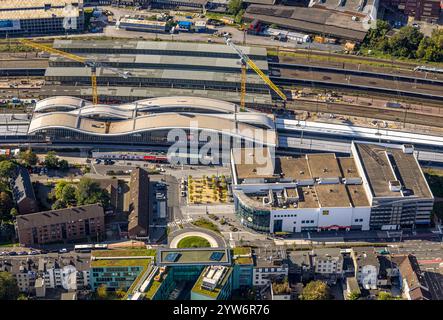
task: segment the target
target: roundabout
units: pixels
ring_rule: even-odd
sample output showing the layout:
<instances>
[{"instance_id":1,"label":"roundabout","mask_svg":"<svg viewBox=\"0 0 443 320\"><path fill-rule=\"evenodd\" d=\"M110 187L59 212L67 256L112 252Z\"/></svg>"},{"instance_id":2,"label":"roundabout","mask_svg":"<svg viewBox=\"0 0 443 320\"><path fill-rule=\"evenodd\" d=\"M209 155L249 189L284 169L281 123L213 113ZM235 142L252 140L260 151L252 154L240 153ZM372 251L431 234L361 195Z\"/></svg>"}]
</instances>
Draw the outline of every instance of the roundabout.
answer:
<instances>
[{"instance_id":1,"label":"roundabout","mask_svg":"<svg viewBox=\"0 0 443 320\"><path fill-rule=\"evenodd\" d=\"M172 235L169 247L172 248L199 248L205 247L218 248L224 246L223 240L219 236L212 232L207 231L193 230L181 230Z\"/></svg>"}]
</instances>

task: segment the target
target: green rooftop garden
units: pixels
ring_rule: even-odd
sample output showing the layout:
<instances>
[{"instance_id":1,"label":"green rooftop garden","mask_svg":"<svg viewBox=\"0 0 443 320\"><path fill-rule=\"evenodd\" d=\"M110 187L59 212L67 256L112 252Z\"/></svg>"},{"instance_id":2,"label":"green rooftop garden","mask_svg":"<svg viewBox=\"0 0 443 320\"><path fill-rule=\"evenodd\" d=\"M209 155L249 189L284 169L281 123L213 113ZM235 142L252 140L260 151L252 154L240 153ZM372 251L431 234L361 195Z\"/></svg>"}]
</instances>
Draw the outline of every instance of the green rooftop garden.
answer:
<instances>
[{"instance_id":1,"label":"green rooftop garden","mask_svg":"<svg viewBox=\"0 0 443 320\"><path fill-rule=\"evenodd\" d=\"M233 250L233 254L236 255L244 255L251 254L252 252L250 247L234 247Z\"/></svg>"},{"instance_id":2,"label":"green rooftop garden","mask_svg":"<svg viewBox=\"0 0 443 320\"><path fill-rule=\"evenodd\" d=\"M153 280L149 289L146 293L145 296L147 299L152 300L152 299L161 285L161 282Z\"/></svg>"},{"instance_id":3,"label":"green rooftop garden","mask_svg":"<svg viewBox=\"0 0 443 320\"><path fill-rule=\"evenodd\" d=\"M235 263L241 265L246 265L253 264L253 259L250 257L240 257L234 260Z\"/></svg>"},{"instance_id":4,"label":"green rooftop garden","mask_svg":"<svg viewBox=\"0 0 443 320\"><path fill-rule=\"evenodd\" d=\"M129 294L130 294L134 291L135 287L141 279L146 270L147 270L148 266L146 264L141 271L131 285L127 291L124 297L124 301L125 300L127 299Z\"/></svg>"},{"instance_id":5,"label":"green rooftop garden","mask_svg":"<svg viewBox=\"0 0 443 320\"><path fill-rule=\"evenodd\" d=\"M120 249L112 250L114 249L108 250L96 250L92 251L92 256L97 257L117 257L122 256L120 257L129 256L148 256L155 255L155 250L151 249L139 248L136 248L132 249ZM154 254L152 254L152 251L154 251Z\"/></svg>"},{"instance_id":6,"label":"green rooftop garden","mask_svg":"<svg viewBox=\"0 0 443 320\"><path fill-rule=\"evenodd\" d=\"M91 261L91 267L105 267L103 268L110 267L134 267L138 266L145 267L151 262L151 259L145 258L143 259L107 259L95 260Z\"/></svg>"}]
</instances>

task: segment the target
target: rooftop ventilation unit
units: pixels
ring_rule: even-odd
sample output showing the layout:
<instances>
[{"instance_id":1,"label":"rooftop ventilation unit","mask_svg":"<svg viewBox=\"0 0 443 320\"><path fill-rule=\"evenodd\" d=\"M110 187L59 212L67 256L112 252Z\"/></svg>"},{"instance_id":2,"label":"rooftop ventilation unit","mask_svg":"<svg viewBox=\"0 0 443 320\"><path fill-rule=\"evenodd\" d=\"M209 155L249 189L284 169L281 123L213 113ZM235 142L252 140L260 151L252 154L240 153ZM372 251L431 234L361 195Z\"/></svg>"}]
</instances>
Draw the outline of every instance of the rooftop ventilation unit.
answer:
<instances>
[{"instance_id":1,"label":"rooftop ventilation unit","mask_svg":"<svg viewBox=\"0 0 443 320\"><path fill-rule=\"evenodd\" d=\"M389 187L390 191L397 192L401 191L401 185L400 181L396 180L392 180L390 181L389 182Z\"/></svg>"},{"instance_id":2,"label":"rooftop ventilation unit","mask_svg":"<svg viewBox=\"0 0 443 320\"><path fill-rule=\"evenodd\" d=\"M410 144L404 144L403 143L402 148L403 153L408 154L413 154L414 150L414 146Z\"/></svg>"}]
</instances>

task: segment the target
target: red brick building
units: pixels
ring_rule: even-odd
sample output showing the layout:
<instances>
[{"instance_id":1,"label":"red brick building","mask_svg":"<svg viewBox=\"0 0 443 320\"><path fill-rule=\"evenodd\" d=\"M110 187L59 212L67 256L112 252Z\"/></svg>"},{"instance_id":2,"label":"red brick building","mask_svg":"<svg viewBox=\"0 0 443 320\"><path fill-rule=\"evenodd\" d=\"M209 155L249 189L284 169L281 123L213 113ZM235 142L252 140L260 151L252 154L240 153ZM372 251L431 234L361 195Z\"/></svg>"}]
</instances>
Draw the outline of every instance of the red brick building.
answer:
<instances>
[{"instance_id":1,"label":"red brick building","mask_svg":"<svg viewBox=\"0 0 443 320\"><path fill-rule=\"evenodd\" d=\"M86 239L90 239L93 241L99 241L103 238L105 231L105 227L104 210L100 204L91 204L77 207L47 211L18 216L16 221L19 240L20 244L28 246L32 245Z\"/></svg>"},{"instance_id":2,"label":"red brick building","mask_svg":"<svg viewBox=\"0 0 443 320\"><path fill-rule=\"evenodd\" d=\"M22 167L18 167L16 171L15 175L11 182L12 188L12 192L13 198L17 205L19 214L27 214L32 213L40 211L39 210L32 183L28 171Z\"/></svg>"},{"instance_id":3,"label":"red brick building","mask_svg":"<svg viewBox=\"0 0 443 320\"><path fill-rule=\"evenodd\" d=\"M141 168L137 168L132 171L129 185L130 187L130 204L128 220L128 233L130 238L143 237L147 237L149 233L149 222L151 207L149 199L149 176L147 171Z\"/></svg>"},{"instance_id":4,"label":"red brick building","mask_svg":"<svg viewBox=\"0 0 443 320\"><path fill-rule=\"evenodd\" d=\"M442 0L382 0L386 4L391 6L397 9L407 15L415 18L416 20L430 22L437 22L440 16L442 4Z\"/></svg>"}]
</instances>

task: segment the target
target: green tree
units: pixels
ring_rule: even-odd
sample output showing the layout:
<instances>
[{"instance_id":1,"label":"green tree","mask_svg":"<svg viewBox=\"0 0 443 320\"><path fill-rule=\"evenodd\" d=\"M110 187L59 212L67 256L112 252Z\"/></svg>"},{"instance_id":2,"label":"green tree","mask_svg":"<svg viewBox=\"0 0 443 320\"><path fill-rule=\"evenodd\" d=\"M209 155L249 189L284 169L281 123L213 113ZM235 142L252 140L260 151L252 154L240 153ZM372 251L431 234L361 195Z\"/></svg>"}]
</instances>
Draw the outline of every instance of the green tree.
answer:
<instances>
[{"instance_id":1,"label":"green tree","mask_svg":"<svg viewBox=\"0 0 443 320\"><path fill-rule=\"evenodd\" d=\"M28 300L28 296L27 296L24 294L19 294L18 298L16 299L19 300Z\"/></svg>"},{"instance_id":2,"label":"green tree","mask_svg":"<svg viewBox=\"0 0 443 320\"><path fill-rule=\"evenodd\" d=\"M360 296L361 295L357 292L350 292L348 295L348 300L358 300Z\"/></svg>"},{"instance_id":3,"label":"green tree","mask_svg":"<svg viewBox=\"0 0 443 320\"><path fill-rule=\"evenodd\" d=\"M240 9L236 15L235 14L234 22L238 24L240 24L242 21L245 11L246 10L242 9L241 10Z\"/></svg>"},{"instance_id":4,"label":"green tree","mask_svg":"<svg viewBox=\"0 0 443 320\"><path fill-rule=\"evenodd\" d=\"M37 164L38 158L36 154L30 150L26 150L19 153L19 157L23 162L26 166L33 166Z\"/></svg>"},{"instance_id":5,"label":"green tree","mask_svg":"<svg viewBox=\"0 0 443 320\"><path fill-rule=\"evenodd\" d=\"M49 151L46 156L45 159L44 164L49 168L53 169L57 168L59 164L59 160L55 152L53 151Z\"/></svg>"},{"instance_id":6,"label":"green tree","mask_svg":"<svg viewBox=\"0 0 443 320\"><path fill-rule=\"evenodd\" d=\"M18 212L16 208L12 208L10 211L10 215L13 217L16 217L18 214Z\"/></svg>"},{"instance_id":7,"label":"green tree","mask_svg":"<svg viewBox=\"0 0 443 320\"><path fill-rule=\"evenodd\" d=\"M0 272L0 300L15 300L18 298L19 294L19 290L16 279L15 278L11 273L7 272Z\"/></svg>"},{"instance_id":8,"label":"green tree","mask_svg":"<svg viewBox=\"0 0 443 320\"><path fill-rule=\"evenodd\" d=\"M108 294L106 285L104 284L103 284L98 287L96 292L97 294L98 299L103 300L104 300L108 298Z\"/></svg>"},{"instance_id":9,"label":"green tree","mask_svg":"<svg viewBox=\"0 0 443 320\"><path fill-rule=\"evenodd\" d=\"M122 288L120 288L116 290L115 293L116 297L120 299L124 298L126 294L126 291Z\"/></svg>"},{"instance_id":10,"label":"green tree","mask_svg":"<svg viewBox=\"0 0 443 320\"><path fill-rule=\"evenodd\" d=\"M228 10L229 14L233 15L237 15L242 8L243 2L242 4L242 0L229 0L228 5Z\"/></svg>"},{"instance_id":11,"label":"green tree","mask_svg":"<svg viewBox=\"0 0 443 320\"><path fill-rule=\"evenodd\" d=\"M443 29L437 30L433 30L431 37L424 37L421 41L418 48L416 53L417 57L427 61L435 62L439 62L443 61Z\"/></svg>"},{"instance_id":12,"label":"green tree","mask_svg":"<svg viewBox=\"0 0 443 320\"><path fill-rule=\"evenodd\" d=\"M63 159L59 161L58 164L59 169L64 170L70 169L69 168L69 164L67 160Z\"/></svg>"},{"instance_id":13,"label":"green tree","mask_svg":"<svg viewBox=\"0 0 443 320\"><path fill-rule=\"evenodd\" d=\"M381 40L384 39L387 33L390 29L389 23L383 20L377 20L375 28L370 28L363 42L365 47L370 48L376 48Z\"/></svg>"},{"instance_id":14,"label":"green tree","mask_svg":"<svg viewBox=\"0 0 443 320\"><path fill-rule=\"evenodd\" d=\"M76 202L76 189L74 185L64 180L62 180L57 182L54 189L54 193L56 200L56 201L53 205L53 209L58 209L66 207L69 205L74 205Z\"/></svg>"},{"instance_id":15,"label":"green tree","mask_svg":"<svg viewBox=\"0 0 443 320\"><path fill-rule=\"evenodd\" d=\"M14 205L11 197L8 192L4 191L0 192L0 220L2 220L7 219L10 212Z\"/></svg>"},{"instance_id":16,"label":"green tree","mask_svg":"<svg viewBox=\"0 0 443 320\"><path fill-rule=\"evenodd\" d=\"M377 300L399 300L402 298L392 296L392 294L391 293L382 291L378 295Z\"/></svg>"},{"instance_id":17,"label":"green tree","mask_svg":"<svg viewBox=\"0 0 443 320\"><path fill-rule=\"evenodd\" d=\"M61 200L70 205L74 205L76 201L76 189L74 185L70 184L68 184L63 188L61 196Z\"/></svg>"},{"instance_id":18,"label":"green tree","mask_svg":"<svg viewBox=\"0 0 443 320\"><path fill-rule=\"evenodd\" d=\"M77 187L76 194L77 205L91 204L100 203L105 207L109 206L110 199L109 195L107 191L100 188L99 184L93 181L89 178L84 177L81 178Z\"/></svg>"},{"instance_id":19,"label":"green tree","mask_svg":"<svg viewBox=\"0 0 443 320\"><path fill-rule=\"evenodd\" d=\"M400 29L395 35L390 38L389 43L389 50L392 55L400 57L415 58L417 50L424 36L418 29L411 26L405 26Z\"/></svg>"},{"instance_id":20,"label":"green tree","mask_svg":"<svg viewBox=\"0 0 443 320\"><path fill-rule=\"evenodd\" d=\"M68 181L64 180L59 180L55 185L53 193L56 199L61 199L62 197L63 189L69 184Z\"/></svg>"},{"instance_id":21,"label":"green tree","mask_svg":"<svg viewBox=\"0 0 443 320\"><path fill-rule=\"evenodd\" d=\"M328 286L325 282L317 280L318 281L312 281L307 284L303 289L302 293L300 297L301 300L325 300L329 299L329 288Z\"/></svg>"},{"instance_id":22,"label":"green tree","mask_svg":"<svg viewBox=\"0 0 443 320\"><path fill-rule=\"evenodd\" d=\"M16 168L16 164L11 161L7 160L5 160L0 162L0 179L5 182L8 182L11 177L12 177L14 173Z\"/></svg>"}]
</instances>

